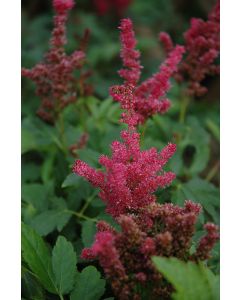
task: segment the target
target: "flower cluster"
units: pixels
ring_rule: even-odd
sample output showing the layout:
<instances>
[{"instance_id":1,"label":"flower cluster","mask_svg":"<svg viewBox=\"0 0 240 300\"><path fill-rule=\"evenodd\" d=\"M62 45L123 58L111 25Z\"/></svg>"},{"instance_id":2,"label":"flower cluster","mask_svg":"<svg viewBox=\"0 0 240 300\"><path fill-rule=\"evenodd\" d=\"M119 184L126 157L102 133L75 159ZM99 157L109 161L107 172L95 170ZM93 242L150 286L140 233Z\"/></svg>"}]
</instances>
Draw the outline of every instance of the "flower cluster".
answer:
<instances>
[{"instance_id":1,"label":"flower cluster","mask_svg":"<svg viewBox=\"0 0 240 300\"><path fill-rule=\"evenodd\" d=\"M121 16L128 7L131 4L132 0L94 0L94 4L99 15L104 15L110 12L111 11L115 12L117 15Z\"/></svg>"},{"instance_id":2,"label":"flower cluster","mask_svg":"<svg viewBox=\"0 0 240 300\"><path fill-rule=\"evenodd\" d=\"M215 64L215 59L219 56L220 42L220 3L219 0L209 15L207 22L201 19L195 18L191 18L191 27L185 32L184 37L185 42L184 44L186 51L186 56L180 65L178 70L175 74L175 78L180 82L185 80L188 81L188 94L192 96L202 96L207 92L207 88L202 83L206 76L211 75L219 74L219 66ZM173 50L173 43L169 35L163 32L164 33L160 33L160 39L162 42L167 53Z\"/></svg>"},{"instance_id":3,"label":"flower cluster","mask_svg":"<svg viewBox=\"0 0 240 300\"><path fill-rule=\"evenodd\" d=\"M189 260L198 261L208 258L213 247L218 238L218 228L214 225L209 223L204 226L208 233L200 239L196 252L193 255L190 250L192 244L192 238L195 232L195 225L202 206L187 200L183 208L169 204L162 205L154 203L149 205L147 209L138 209L131 214L127 215L122 215L116 219L121 227L121 232L118 232L102 220L97 225L98 230L93 247L82 250L82 258L87 259L98 259L100 264L106 275L110 280L114 293L120 300L135 299L142 299L141 296L146 293L146 299L170 299L173 288L154 267L151 261L151 256L155 255L160 256L171 256L176 257L185 261Z\"/></svg>"},{"instance_id":4,"label":"flower cluster","mask_svg":"<svg viewBox=\"0 0 240 300\"><path fill-rule=\"evenodd\" d=\"M99 160L100 164L105 167L106 172L98 171L90 167L84 162L80 160L76 161L73 167L73 172L80 176L84 177L95 186L100 188L100 198L107 204L107 212L115 217L129 212L133 209L145 206L155 201L155 197L153 194L159 187L162 188L170 184L175 177L175 174L171 172L164 172L163 167L173 155L176 149L175 144L169 143L159 154L155 148L143 151L140 150L140 146L139 133L127 131L122 131L121 136L124 142L114 141L111 146L112 152L112 158L102 155Z\"/></svg>"},{"instance_id":5,"label":"flower cluster","mask_svg":"<svg viewBox=\"0 0 240 300\"><path fill-rule=\"evenodd\" d=\"M106 212L112 215L121 228L121 232L117 231L104 221L100 221L97 225L97 232L94 243L91 248L85 248L81 255L83 259L97 259L110 283L115 294L120 300L161 299L169 300L173 291L173 287L154 266L151 260L152 255L169 257L173 256L185 261L191 260L196 262L208 259L211 251L218 238L218 227L208 222L204 227L207 232L200 240L194 253L192 253L193 237L198 216L202 206L187 200L183 208L169 203L161 205L157 203L155 193L158 188L163 188L171 183L175 176L173 172L165 172L163 168L176 150L176 145L170 143L159 152L154 148L142 151L140 147L140 136L135 126L144 121L148 117L169 105L164 104L167 100L163 98L170 85L169 80L173 73L177 71L176 67L182 56L184 49L178 46L172 50L168 58L161 67L159 72L149 79L137 86L141 72L141 66L139 60L139 53L135 48L136 43L130 19L124 19L121 23L121 40L123 46L121 52L124 68L119 71L120 76L124 79L124 83L119 86L112 87L110 91L113 98L121 103L121 108L125 110L122 116L122 121L128 125L128 129L121 132L122 142L114 141L111 146L112 153L111 157L103 155L99 158L100 165L104 167L105 171L95 169L78 159L73 166L73 172L85 178L94 186L100 189L99 197L106 203Z\"/></svg>"},{"instance_id":6,"label":"flower cluster","mask_svg":"<svg viewBox=\"0 0 240 300\"><path fill-rule=\"evenodd\" d=\"M110 93L114 100L120 102L122 108L128 111L131 105L131 112L130 117L124 113L123 116L122 121L132 126L145 122L147 118L157 113L164 113L170 108L170 101L166 98L166 94L170 88L170 79L177 70L177 66L181 59L184 52L184 47L180 46L176 46L170 53L169 56L160 67L158 72L148 79L138 85L142 67L139 61L140 53L135 49L136 41L131 20L129 19L123 19L120 26L121 34L121 42L122 46L121 53L124 69L119 70L119 75L124 79L124 83L121 85L117 85L110 88Z\"/></svg>"},{"instance_id":7,"label":"flower cluster","mask_svg":"<svg viewBox=\"0 0 240 300\"><path fill-rule=\"evenodd\" d=\"M73 0L54 0L53 5L56 15L54 18L54 27L50 43L50 48L45 57L44 62L39 63L31 69L22 68L22 75L32 80L37 85L36 93L41 99L41 105L38 111L38 115L44 120L50 123L53 123L62 109L69 104L76 101L77 93L77 87L76 89L77 81L73 75L73 71L77 69L81 69L84 61L85 55L84 51L76 51L69 56L65 52L64 46L67 42L66 37L66 23L68 16L68 11L72 8L74 4Z\"/></svg>"}]
</instances>

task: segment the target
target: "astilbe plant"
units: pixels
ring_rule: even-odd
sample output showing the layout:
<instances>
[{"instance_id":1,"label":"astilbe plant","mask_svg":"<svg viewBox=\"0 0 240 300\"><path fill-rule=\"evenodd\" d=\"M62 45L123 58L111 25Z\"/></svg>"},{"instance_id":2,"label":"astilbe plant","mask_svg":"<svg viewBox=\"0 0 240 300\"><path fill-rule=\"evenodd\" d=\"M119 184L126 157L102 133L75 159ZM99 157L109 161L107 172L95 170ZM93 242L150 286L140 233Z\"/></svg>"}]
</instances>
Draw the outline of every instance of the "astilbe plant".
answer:
<instances>
[{"instance_id":1,"label":"astilbe plant","mask_svg":"<svg viewBox=\"0 0 240 300\"><path fill-rule=\"evenodd\" d=\"M139 52L134 49L135 41L132 29L132 22L128 19L123 19L121 23L123 46L121 54L126 68L119 71L125 81L123 85L112 88L110 93L121 102L121 107L125 110L121 120L128 125L128 129L121 132L122 142L114 141L111 146L113 156L109 157L102 155L98 161L105 169L105 171L94 169L81 160L76 160L73 168L73 172L85 178L94 186L100 189L99 197L106 203L106 212L112 215L121 228L120 233L103 221L98 222L95 241L91 248L85 248L82 252L82 259L98 259L100 264L111 284L113 291L117 298L121 300L156 299L170 299L173 288L169 282L156 270L151 260L152 255L164 256L168 257L173 256L186 261L191 260L196 262L208 259L211 251L218 238L218 227L208 222L204 227L208 233L201 238L193 254L191 247L197 219L202 206L187 200L183 208L170 204L158 204L154 194L159 187L163 188L171 183L175 176L173 172L164 172L163 168L176 150L176 145L170 143L159 152L154 148L143 151L140 148L140 136L136 129L139 122L139 113L135 91L140 74ZM169 59L175 63L167 63L164 69L163 83L155 79L161 77L161 72L149 80L148 88L161 88L161 93L165 94L169 87L169 76L176 68L176 64L183 52L183 48L175 47ZM152 114L142 114L144 120ZM149 94L145 101L152 100Z\"/></svg>"},{"instance_id":2,"label":"astilbe plant","mask_svg":"<svg viewBox=\"0 0 240 300\"><path fill-rule=\"evenodd\" d=\"M190 27L184 34L184 46L186 50L186 56L180 64L176 73L174 74L177 81L181 82L186 81L188 82L188 87L187 91L190 96L202 96L207 92L207 88L203 84L204 79L208 76L211 75L219 74L219 67L215 62L219 55L220 49L220 2L219 0L210 13L207 22L199 18L192 18ZM163 32L160 35L160 39L167 53L171 52L174 46L171 38L167 33Z\"/></svg>"},{"instance_id":3,"label":"astilbe plant","mask_svg":"<svg viewBox=\"0 0 240 300\"><path fill-rule=\"evenodd\" d=\"M67 42L66 35L66 24L68 17L68 12L74 7L74 0L53 0L53 7L56 14L54 18L54 27L50 41L50 49L46 54L43 62L39 63L31 69L22 68L22 74L23 76L31 79L36 85L36 93L41 99L41 105L37 113L42 119L50 123L54 123L63 109L71 103L76 101L77 97L77 86L78 82L73 73L74 70L80 70L83 65L85 57L84 51L78 50L69 55L66 54L64 47Z\"/></svg>"},{"instance_id":4,"label":"astilbe plant","mask_svg":"<svg viewBox=\"0 0 240 300\"><path fill-rule=\"evenodd\" d=\"M107 212L116 217L122 214L127 213L136 208L145 206L155 201L155 197L153 194L159 187L163 188L170 184L175 177L175 174L171 172L164 172L163 167L173 155L176 150L176 145L170 143L158 153L157 149L153 148L143 151L140 148L140 136L136 129L139 119L139 114L136 110L136 104L138 100L134 94L134 86L139 79L141 66L138 61L139 52L134 49L135 41L132 29L132 22L128 19L123 19L120 24L123 28L127 27L127 32L124 32L122 38L127 40L131 45L125 49L122 49L121 55L124 61L124 65L130 67L130 69L123 69L118 72L124 77L125 81L124 85L115 87L111 89L112 92L118 90L116 95L121 102L121 106L125 111L122 115L122 121L128 125L128 129L121 132L122 143L118 141L114 141L111 146L112 154L111 158L104 155L100 156L99 163L105 168L105 172L94 169L81 160L77 160L73 167L73 172L80 176L84 177L95 186L100 188L99 196L107 205ZM162 87L167 89L168 85Z\"/></svg>"},{"instance_id":5,"label":"astilbe plant","mask_svg":"<svg viewBox=\"0 0 240 300\"><path fill-rule=\"evenodd\" d=\"M135 116L134 125L144 123L146 119L157 113L163 114L170 108L170 101L167 99L166 94L170 88L170 79L177 70L177 66L181 59L184 52L184 47L180 46L177 46L170 52L168 57L163 64L159 67L159 71L151 77L139 84L138 84L140 77L142 67L139 60L140 56L140 52L135 49L136 41L131 20L129 19L123 19L120 24L121 36L121 42L122 46L121 51L121 56L124 68L119 71L119 75L124 79L124 83L121 85L117 85L110 88L110 94L114 100L118 101L123 109L128 109L129 102L131 103ZM130 90L131 92L131 101L128 100Z\"/></svg>"},{"instance_id":6,"label":"astilbe plant","mask_svg":"<svg viewBox=\"0 0 240 300\"><path fill-rule=\"evenodd\" d=\"M200 205L187 200L183 208L169 204L162 205L153 203L144 208L139 208L127 215L122 215L117 218L117 222L121 227L121 232L118 232L105 222L100 220L97 225L97 233L95 237L95 241L91 248L85 248L81 255L83 259L98 259L101 266L110 282L115 295L121 300L134 299L171 299L171 295L173 288L155 268L151 260L152 255L171 257L176 257L184 261L192 260L196 262L204 260L210 257L210 253L215 243L219 238L217 226L208 222L204 227L207 231L206 235L201 238L195 252L191 254L192 238L195 232L195 225L201 209Z\"/></svg>"}]
</instances>

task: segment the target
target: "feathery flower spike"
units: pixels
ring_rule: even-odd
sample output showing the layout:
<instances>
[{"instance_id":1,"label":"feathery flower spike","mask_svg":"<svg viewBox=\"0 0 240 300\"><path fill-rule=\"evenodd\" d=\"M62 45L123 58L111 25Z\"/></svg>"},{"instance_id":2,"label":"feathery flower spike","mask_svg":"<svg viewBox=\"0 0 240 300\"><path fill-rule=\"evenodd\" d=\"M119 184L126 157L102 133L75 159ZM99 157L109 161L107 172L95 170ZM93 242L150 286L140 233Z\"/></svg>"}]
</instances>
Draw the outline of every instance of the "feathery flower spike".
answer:
<instances>
[{"instance_id":1,"label":"feathery flower spike","mask_svg":"<svg viewBox=\"0 0 240 300\"><path fill-rule=\"evenodd\" d=\"M22 76L29 78L37 85L36 93L41 99L41 105L37 113L44 120L50 123L54 123L61 110L72 102L76 101L77 95L77 90L76 86L77 82L73 75L73 71L77 69L81 69L85 58L85 53L80 50L73 52L70 56L65 53L64 45L67 43L66 34L66 24L68 16L68 12L74 7L74 0L53 0L53 7L56 13L54 20L54 28L52 32L52 36L50 42L50 48L45 57L44 61L38 64L31 69L22 68Z\"/></svg>"},{"instance_id":2,"label":"feathery flower spike","mask_svg":"<svg viewBox=\"0 0 240 300\"><path fill-rule=\"evenodd\" d=\"M124 83L121 85L117 85L110 88L110 94L114 100L120 102L122 108L126 110L131 104L131 114L122 113L122 121L132 127L145 122L151 116L158 113L164 114L170 108L170 101L165 97L170 88L170 79L177 69L177 66L181 59L184 52L184 47L180 46L176 46L169 55L165 62L160 66L159 71L150 78L138 85L142 67L139 60L140 56L139 51L135 49L136 45L136 41L132 23L130 19L122 19L119 27L121 31L120 38L122 47L121 48L121 56L124 68L119 71L119 75L124 79Z\"/></svg>"},{"instance_id":3,"label":"feathery flower spike","mask_svg":"<svg viewBox=\"0 0 240 300\"><path fill-rule=\"evenodd\" d=\"M190 27L184 34L186 56L180 64L178 70L174 75L175 79L180 82L187 80L188 82L188 94L192 96L202 96L207 92L207 88L202 83L206 76L219 74L219 66L215 64L215 60L218 58L220 50L220 3L219 0L209 15L207 21L203 21L202 19L192 18ZM170 36L166 33L162 32L159 37L167 53L173 50L173 43Z\"/></svg>"}]
</instances>

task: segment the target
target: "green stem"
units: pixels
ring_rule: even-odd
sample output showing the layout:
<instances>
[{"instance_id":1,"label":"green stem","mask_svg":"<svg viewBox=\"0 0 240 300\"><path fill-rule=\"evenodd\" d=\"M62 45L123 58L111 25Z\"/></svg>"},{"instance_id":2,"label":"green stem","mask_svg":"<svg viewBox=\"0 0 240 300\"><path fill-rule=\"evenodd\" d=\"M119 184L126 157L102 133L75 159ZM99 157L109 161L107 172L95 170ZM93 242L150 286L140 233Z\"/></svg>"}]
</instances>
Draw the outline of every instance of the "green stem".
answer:
<instances>
[{"instance_id":1,"label":"green stem","mask_svg":"<svg viewBox=\"0 0 240 300\"><path fill-rule=\"evenodd\" d=\"M64 300L64 297L60 294L59 293L59 298L62 300Z\"/></svg>"},{"instance_id":2,"label":"green stem","mask_svg":"<svg viewBox=\"0 0 240 300\"><path fill-rule=\"evenodd\" d=\"M60 138L62 143L65 154L67 154L67 146L65 134L65 130L64 121L62 113L60 113L59 116L59 123L60 129L59 127L60 131L59 129L60 134Z\"/></svg>"},{"instance_id":3,"label":"green stem","mask_svg":"<svg viewBox=\"0 0 240 300\"><path fill-rule=\"evenodd\" d=\"M90 204L91 202L94 198L96 194L97 193L93 193L90 197L88 197L84 205L80 211L79 214L83 215L86 210Z\"/></svg>"},{"instance_id":4,"label":"green stem","mask_svg":"<svg viewBox=\"0 0 240 300\"><path fill-rule=\"evenodd\" d=\"M210 119L207 119L206 121L206 125L209 130L218 142L220 141L220 133L219 126Z\"/></svg>"},{"instance_id":5,"label":"green stem","mask_svg":"<svg viewBox=\"0 0 240 300\"><path fill-rule=\"evenodd\" d=\"M183 124L185 121L185 120L187 109L190 103L190 97L186 95L182 98L180 109L179 120L179 122Z\"/></svg>"},{"instance_id":6,"label":"green stem","mask_svg":"<svg viewBox=\"0 0 240 300\"><path fill-rule=\"evenodd\" d=\"M63 211L67 213L71 213L71 214L76 216L77 217L81 219L89 220L95 222L99 221L97 220L99 219L89 217L81 213L76 212L71 210L66 209L66 210Z\"/></svg>"},{"instance_id":7,"label":"green stem","mask_svg":"<svg viewBox=\"0 0 240 300\"><path fill-rule=\"evenodd\" d=\"M98 219L89 217L85 215L80 215L80 218L90 221L94 222L98 222Z\"/></svg>"},{"instance_id":8,"label":"green stem","mask_svg":"<svg viewBox=\"0 0 240 300\"><path fill-rule=\"evenodd\" d=\"M219 170L219 167L220 163L218 160L217 162L210 170L207 176L206 175L206 180L209 182L213 179Z\"/></svg>"},{"instance_id":9,"label":"green stem","mask_svg":"<svg viewBox=\"0 0 240 300\"><path fill-rule=\"evenodd\" d=\"M87 217L89 216L84 215L84 213L90 204L91 202L94 198L96 194L97 193L93 193L90 197L88 197L84 205L80 211L78 212L73 211L69 210L66 210L64 211L72 214L78 217L79 218L85 219L86 220L90 220L94 222L95 222L99 221L95 218Z\"/></svg>"}]
</instances>

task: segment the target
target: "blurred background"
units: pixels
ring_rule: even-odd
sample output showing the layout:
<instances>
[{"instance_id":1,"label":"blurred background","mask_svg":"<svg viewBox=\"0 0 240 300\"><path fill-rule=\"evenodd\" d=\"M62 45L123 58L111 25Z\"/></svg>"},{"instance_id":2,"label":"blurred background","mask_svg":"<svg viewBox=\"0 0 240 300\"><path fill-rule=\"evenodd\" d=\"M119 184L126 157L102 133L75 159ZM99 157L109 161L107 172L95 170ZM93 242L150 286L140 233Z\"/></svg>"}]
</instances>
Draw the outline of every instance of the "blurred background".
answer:
<instances>
[{"instance_id":1,"label":"blurred background","mask_svg":"<svg viewBox=\"0 0 240 300\"><path fill-rule=\"evenodd\" d=\"M121 65L119 54L120 47L118 26L120 18L125 17L129 17L133 20L138 44L138 48L141 52L142 65L144 66L143 79L156 71L159 64L164 59L164 54L158 39L158 35L160 31L167 31L173 38L176 43L182 43L182 34L189 26L190 17L198 17L206 19L208 13L216 2L212 0L118 0L76 0L76 5L70 14L67 26L68 42L66 50L70 52L76 50L79 46L80 41L86 28L90 30L90 37L87 52L87 68L91 70L92 75L90 80L93 84L96 96L100 98L106 98L108 95L108 87L119 82L119 78L117 72ZM22 66L27 67L32 67L43 58L43 54L48 48L48 43L53 24L52 23L53 10L50 0L22 0ZM206 97L211 98L212 93L218 93L218 79L214 78L210 78L210 83L207 84L212 87ZM23 97L33 87L24 81L23 90Z\"/></svg>"}]
</instances>

